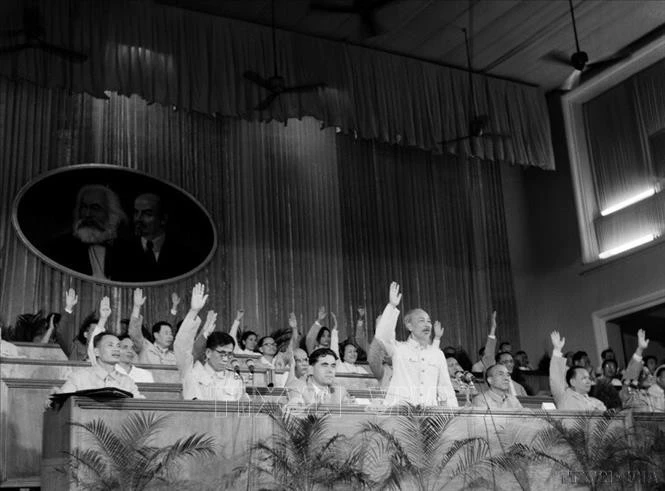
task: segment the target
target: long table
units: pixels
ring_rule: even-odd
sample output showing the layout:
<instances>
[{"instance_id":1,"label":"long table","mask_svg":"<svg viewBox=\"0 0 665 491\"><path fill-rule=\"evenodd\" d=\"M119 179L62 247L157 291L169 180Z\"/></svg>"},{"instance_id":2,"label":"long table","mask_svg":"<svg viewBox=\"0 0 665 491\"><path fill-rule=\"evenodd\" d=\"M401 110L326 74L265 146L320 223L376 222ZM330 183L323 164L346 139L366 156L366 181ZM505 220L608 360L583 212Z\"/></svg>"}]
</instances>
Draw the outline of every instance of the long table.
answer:
<instances>
[{"instance_id":1,"label":"long table","mask_svg":"<svg viewBox=\"0 0 665 491\"><path fill-rule=\"evenodd\" d=\"M49 394L62 385L67 377L76 370L84 370L89 367L89 363L65 360L55 355L59 351L51 345L37 346L26 343L35 355L48 355L50 359L0 358L0 487L33 487L39 485L39 470L41 458L42 413ZM163 401L181 401L182 389L176 366L152 365L140 365L152 372L156 383L139 385L139 389L148 399ZM285 390L269 387L277 375L285 372L257 367L252 377L247 368L242 368L241 373L246 382L248 394L251 398L276 402L286 401ZM351 394L360 399L382 398L383 392L372 387L378 386L377 380L368 375L347 374L338 377L338 381L350 389Z\"/></svg>"},{"instance_id":2,"label":"long table","mask_svg":"<svg viewBox=\"0 0 665 491\"><path fill-rule=\"evenodd\" d=\"M257 489L261 486L258 473L246 473L231 481L227 475L240 464L247 462L258 441L270 444L271 437L277 433L277 426L267 413L276 407L271 402L219 403L200 401L159 401L124 399L120 400L98 401L81 397L72 397L58 410L52 409L44 413L44 433L41 478L42 490L77 489L78 484L64 470L69 468L70 462L67 455L73 452L97 448L88 433L70 422L84 424L102 419L113 431L119 429L132 413L150 413L158 417L165 415L169 418L168 427L156 434L150 445L156 447L173 444L175 440L197 434L202 434L213 438L217 447L217 456L208 459L188 460L178 469L178 477L187 482L189 489ZM445 438L451 442L472 438L479 438L486 442L488 455L498 456L513 442L529 443L540 430L546 428L548 424L541 414L531 411L489 411L464 408L456 410L437 409L433 412L448 415L451 420L445 431ZM316 409L317 414L326 414L327 420L323 433L328 437L337 434L355 438L362 427L368 423L380 425L390 433L399 427L401 415L397 409L388 409L369 406L321 406ZM552 477L551 467L540 465L528 470L531 489L576 489L575 482L565 482L566 475ZM614 419L609 428L629 429L637 424L655 424L665 428L664 415L641 415L621 414ZM559 420L572 420L583 418L591 425L601 422L601 415L562 411L553 413L552 417ZM516 486L515 475L497 471L491 475L496 489L510 489ZM460 476L451 489L466 489L469 484L467 476ZM565 450L547 449L553 456L564 458L565 454L556 453Z\"/></svg>"}]
</instances>

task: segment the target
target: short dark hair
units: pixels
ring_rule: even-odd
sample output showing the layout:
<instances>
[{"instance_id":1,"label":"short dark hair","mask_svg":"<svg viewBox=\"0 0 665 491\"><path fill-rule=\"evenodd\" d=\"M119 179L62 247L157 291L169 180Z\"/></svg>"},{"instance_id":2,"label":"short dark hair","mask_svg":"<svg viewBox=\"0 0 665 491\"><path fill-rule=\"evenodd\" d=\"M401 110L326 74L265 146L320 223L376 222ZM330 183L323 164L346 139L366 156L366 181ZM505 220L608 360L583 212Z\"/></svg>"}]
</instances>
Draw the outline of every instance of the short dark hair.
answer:
<instances>
[{"instance_id":1,"label":"short dark hair","mask_svg":"<svg viewBox=\"0 0 665 491\"><path fill-rule=\"evenodd\" d=\"M246 349L245 342L248 337L252 335L257 336L257 335L254 331L248 330L243 332L240 339L238 343L239 347L244 350Z\"/></svg>"},{"instance_id":2,"label":"short dark hair","mask_svg":"<svg viewBox=\"0 0 665 491\"><path fill-rule=\"evenodd\" d=\"M613 349L611 348L607 348L601 352L601 358L604 359L605 359L606 354L611 352L614 353Z\"/></svg>"},{"instance_id":3,"label":"short dark hair","mask_svg":"<svg viewBox=\"0 0 665 491\"><path fill-rule=\"evenodd\" d=\"M309 356L309 364L312 365L316 364L320 358L331 355L336 360L338 360L338 357L334 351L328 348L320 348L313 351Z\"/></svg>"},{"instance_id":4,"label":"short dark hair","mask_svg":"<svg viewBox=\"0 0 665 491\"><path fill-rule=\"evenodd\" d=\"M574 353L572 359L573 364L574 364L579 361L584 357L586 356L588 359L588 354L584 351L578 351Z\"/></svg>"},{"instance_id":5,"label":"short dark hair","mask_svg":"<svg viewBox=\"0 0 665 491\"><path fill-rule=\"evenodd\" d=\"M152 326L151 330L151 334L153 335L160 332L162 327L165 326L169 327L173 332L173 327L169 322L163 321L158 321Z\"/></svg>"},{"instance_id":6,"label":"short dark hair","mask_svg":"<svg viewBox=\"0 0 665 491\"><path fill-rule=\"evenodd\" d=\"M495 367L497 367L497 364L492 364L494 365L491 365L485 370L484 375L484 379L486 383L488 383L488 379L491 375L492 377L492 373Z\"/></svg>"},{"instance_id":7,"label":"short dark hair","mask_svg":"<svg viewBox=\"0 0 665 491\"><path fill-rule=\"evenodd\" d=\"M90 313L84 320L80 327L76 338L81 344L86 345L87 341L84 334L93 324L97 324L99 321L95 313Z\"/></svg>"},{"instance_id":8,"label":"short dark hair","mask_svg":"<svg viewBox=\"0 0 665 491\"><path fill-rule=\"evenodd\" d=\"M339 357L342 362L344 362L344 356L345 348L350 345L353 346L358 350L358 345L352 341L348 340L345 341L339 345Z\"/></svg>"},{"instance_id":9,"label":"short dark hair","mask_svg":"<svg viewBox=\"0 0 665 491\"><path fill-rule=\"evenodd\" d=\"M569 368L566 373L566 382L570 387L570 381L575 377L578 370L582 370L586 371L586 369L582 367L576 366Z\"/></svg>"},{"instance_id":10,"label":"short dark hair","mask_svg":"<svg viewBox=\"0 0 665 491\"><path fill-rule=\"evenodd\" d=\"M324 326L319 329L319 330L316 337L316 342L319 343L321 338L326 331L329 333L330 333L330 329Z\"/></svg>"},{"instance_id":11,"label":"short dark hair","mask_svg":"<svg viewBox=\"0 0 665 491\"><path fill-rule=\"evenodd\" d=\"M506 341L499 343L499 351L501 352L504 348L506 346L510 346L512 342Z\"/></svg>"},{"instance_id":12,"label":"short dark hair","mask_svg":"<svg viewBox=\"0 0 665 491\"><path fill-rule=\"evenodd\" d=\"M206 342L206 349L215 349L220 346L225 346L231 344L235 349L235 341L232 336L227 333L217 331L210 334Z\"/></svg>"},{"instance_id":13,"label":"short dark hair","mask_svg":"<svg viewBox=\"0 0 665 491\"><path fill-rule=\"evenodd\" d=\"M125 333L117 336L120 342L124 341L126 339L131 339L131 335L130 337L129 334Z\"/></svg>"},{"instance_id":14,"label":"short dark hair","mask_svg":"<svg viewBox=\"0 0 665 491\"><path fill-rule=\"evenodd\" d=\"M657 362L657 358L656 357L652 355L649 355L644 357L644 364L645 364L651 359L652 359L656 362Z\"/></svg>"},{"instance_id":15,"label":"short dark hair","mask_svg":"<svg viewBox=\"0 0 665 491\"><path fill-rule=\"evenodd\" d=\"M519 351L517 351L515 355L520 355L522 354L527 355L527 353L525 351L521 350Z\"/></svg>"},{"instance_id":16,"label":"short dark hair","mask_svg":"<svg viewBox=\"0 0 665 491\"><path fill-rule=\"evenodd\" d=\"M265 340L269 338L274 340L273 336L267 335L260 338L257 343L257 347L262 347Z\"/></svg>"},{"instance_id":17,"label":"short dark hair","mask_svg":"<svg viewBox=\"0 0 665 491\"><path fill-rule=\"evenodd\" d=\"M457 350L455 347L448 345L450 346L446 346L442 349L447 358L448 356L449 355L455 356L456 352L457 354Z\"/></svg>"},{"instance_id":18,"label":"short dark hair","mask_svg":"<svg viewBox=\"0 0 665 491\"><path fill-rule=\"evenodd\" d=\"M117 338L118 337L114 334L109 332L102 332L98 334L93 338L93 347L95 347L95 349L105 336L112 336Z\"/></svg>"},{"instance_id":19,"label":"short dark hair","mask_svg":"<svg viewBox=\"0 0 665 491\"><path fill-rule=\"evenodd\" d=\"M500 363L501 357L502 355L506 355L506 354L511 356L511 359L513 359L513 357L512 353L508 351L503 351L505 352L500 352L496 353L495 357L495 361L497 364Z\"/></svg>"}]
</instances>

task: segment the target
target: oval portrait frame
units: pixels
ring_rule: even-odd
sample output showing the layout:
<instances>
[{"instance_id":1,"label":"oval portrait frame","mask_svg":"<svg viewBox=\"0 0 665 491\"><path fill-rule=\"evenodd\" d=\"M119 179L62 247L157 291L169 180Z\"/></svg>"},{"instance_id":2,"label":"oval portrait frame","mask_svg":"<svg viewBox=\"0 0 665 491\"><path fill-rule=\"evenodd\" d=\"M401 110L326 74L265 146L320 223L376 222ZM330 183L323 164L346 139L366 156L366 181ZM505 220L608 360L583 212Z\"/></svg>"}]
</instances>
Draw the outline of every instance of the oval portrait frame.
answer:
<instances>
[{"instance_id":1,"label":"oval portrait frame","mask_svg":"<svg viewBox=\"0 0 665 491\"><path fill-rule=\"evenodd\" d=\"M134 169L110 164L96 163L85 163L59 168L45 172L33 178L21 188L14 199L12 207L12 221L14 229L24 245L41 260L51 267L70 275L89 282L118 287L155 286L171 284L191 276L208 265L218 248L218 233L209 211L190 193L168 181ZM127 281L94 277L71 268L58 262L46 253L44 245L56 235L62 233L63 227L67 224L71 238L71 227L78 189L87 184L100 185L111 188L120 198L130 223L132 218L133 200L144 189L165 196L172 200L179 199L178 203L185 211L173 214L177 217L196 211L196 216L181 220L181 226L187 225L190 229L184 234L192 244L198 236L206 247L197 242L196 265L184 272L164 279L146 281L136 280ZM45 190L47 195L43 200L48 200L61 191L55 186L59 182L70 188L63 191L69 194L64 204L54 206L51 202L44 203L52 211L48 215L39 217L30 207L40 204L35 195ZM208 230L199 230L205 222ZM172 202L169 209L176 210ZM54 189L48 190L49 183ZM25 215L31 211L30 218ZM169 224L173 217L170 213ZM59 220L54 217L57 212ZM178 237L178 231L173 234Z\"/></svg>"}]
</instances>

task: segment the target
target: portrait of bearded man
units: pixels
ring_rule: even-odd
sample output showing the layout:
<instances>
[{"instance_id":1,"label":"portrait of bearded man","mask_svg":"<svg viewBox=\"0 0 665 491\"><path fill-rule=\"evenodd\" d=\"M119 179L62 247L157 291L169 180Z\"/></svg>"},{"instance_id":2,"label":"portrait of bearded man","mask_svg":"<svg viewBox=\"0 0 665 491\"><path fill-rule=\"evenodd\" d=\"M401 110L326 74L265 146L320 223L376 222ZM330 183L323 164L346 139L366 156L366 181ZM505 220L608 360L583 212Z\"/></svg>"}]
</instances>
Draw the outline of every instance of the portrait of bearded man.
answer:
<instances>
[{"instance_id":1,"label":"portrait of bearded man","mask_svg":"<svg viewBox=\"0 0 665 491\"><path fill-rule=\"evenodd\" d=\"M78 193L74 210L71 231L54 239L47 249L47 255L59 264L75 271L95 278L121 281L125 280L130 265L126 264L128 253L128 245L119 238L119 228L127 223L127 215L123 210L118 195L109 188L101 185L92 184L82 186Z\"/></svg>"}]
</instances>

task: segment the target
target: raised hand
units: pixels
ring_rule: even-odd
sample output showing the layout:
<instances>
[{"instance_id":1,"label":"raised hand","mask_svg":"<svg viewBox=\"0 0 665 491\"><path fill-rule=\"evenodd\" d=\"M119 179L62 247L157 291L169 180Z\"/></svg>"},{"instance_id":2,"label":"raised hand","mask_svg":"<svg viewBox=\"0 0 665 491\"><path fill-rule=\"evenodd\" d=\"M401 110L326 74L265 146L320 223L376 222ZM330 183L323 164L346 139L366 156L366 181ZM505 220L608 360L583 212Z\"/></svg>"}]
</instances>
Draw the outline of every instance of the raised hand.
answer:
<instances>
[{"instance_id":1,"label":"raised hand","mask_svg":"<svg viewBox=\"0 0 665 491\"><path fill-rule=\"evenodd\" d=\"M207 314L205 323L203 327L203 331L202 332L203 336L207 338L215 329L216 325L217 313L211 310L209 310Z\"/></svg>"},{"instance_id":2,"label":"raised hand","mask_svg":"<svg viewBox=\"0 0 665 491\"><path fill-rule=\"evenodd\" d=\"M362 306L357 308L357 313L358 311L359 318L363 319L364 318L366 314L366 310L364 306Z\"/></svg>"},{"instance_id":3,"label":"raised hand","mask_svg":"<svg viewBox=\"0 0 665 491\"><path fill-rule=\"evenodd\" d=\"M325 319L327 315L326 308L325 306L322 306L318 308L317 321L320 323L325 320Z\"/></svg>"},{"instance_id":4,"label":"raised hand","mask_svg":"<svg viewBox=\"0 0 665 491\"><path fill-rule=\"evenodd\" d=\"M649 340L647 339L646 338L646 334L645 330L641 329L639 329L637 334L638 340L638 350L640 355L647 348L649 344Z\"/></svg>"},{"instance_id":5,"label":"raised hand","mask_svg":"<svg viewBox=\"0 0 665 491\"><path fill-rule=\"evenodd\" d=\"M562 351L563 348L565 343L565 336L563 339L560 335L559 332L555 330L556 331L552 331L551 335L551 339L554 350L558 351Z\"/></svg>"},{"instance_id":6,"label":"raised hand","mask_svg":"<svg viewBox=\"0 0 665 491\"><path fill-rule=\"evenodd\" d=\"M443 335L444 331L444 327L442 326L441 322L437 320L434 324L434 330L435 336L434 334L435 339L441 339Z\"/></svg>"},{"instance_id":7,"label":"raised hand","mask_svg":"<svg viewBox=\"0 0 665 491\"><path fill-rule=\"evenodd\" d=\"M400 287L398 283L392 282L390 286L389 300L391 305L394 307L398 306L402 298L402 294L400 292Z\"/></svg>"},{"instance_id":8,"label":"raised hand","mask_svg":"<svg viewBox=\"0 0 665 491\"><path fill-rule=\"evenodd\" d=\"M75 290L71 288L66 291L65 296L65 309L66 311L71 313L71 310L72 312L74 306L78 303L78 297Z\"/></svg>"},{"instance_id":9,"label":"raised hand","mask_svg":"<svg viewBox=\"0 0 665 491\"><path fill-rule=\"evenodd\" d=\"M336 330L337 328L337 319L336 315L332 312L330 312L330 314L332 322L332 330Z\"/></svg>"},{"instance_id":10,"label":"raised hand","mask_svg":"<svg viewBox=\"0 0 665 491\"><path fill-rule=\"evenodd\" d=\"M144 305L146 298L143 294L143 290L141 288L137 288L134 290L133 299L133 303L134 307L141 307Z\"/></svg>"},{"instance_id":11,"label":"raised hand","mask_svg":"<svg viewBox=\"0 0 665 491\"><path fill-rule=\"evenodd\" d=\"M173 292L171 295L172 310L177 310L177 308L180 302L181 302L181 298L179 296L176 292Z\"/></svg>"},{"instance_id":12,"label":"raised hand","mask_svg":"<svg viewBox=\"0 0 665 491\"><path fill-rule=\"evenodd\" d=\"M201 283L197 283L193 288L192 292L191 301L191 310L198 312L202 309L206 302L209 296L205 292L205 286Z\"/></svg>"},{"instance_id":13,"label":"raised hand","mask_svg":"<svg viewBox=\"0 0 665 491\"><path fill-rule=\"evenodd\" d=\"M289 327L292 329L297 329L297 318L295 312L291 312L289 315L288 320Z\"/></svg>"},{"instance_id":14,"label":"raised hand","mask_svg":"<svg viewBox=\"0 0 665 491\"><path fill-rule=\"evenodd\" d=\"M496 319L497 313L498 312L494 311L492 313L490 325L490 335L493 336L495 335L497 327L497 323Z\"/></svg>"},{"instance_id":15,"label":"raised hand","mask_svg":"<svg viewBox=\"0 0 665 491\"><path fill-rule=\"evenodd\" d=\"M238 322L240 322L244 316L244 312L245 313L243 309L239 309L238 311L237 309L235 320Z\"/></svg>"},{"instance_id":16,"label":"raised hand","mask_svg":"<svg viewBox=\"0 0 665 491\"><path fill-rule=\"evenodd\" d=\"M100 320L105 320L109 318L111 314L110 301L109 297L107 296L106 296L101 299L99 308Z\"/></svg>"}]
</instances>

